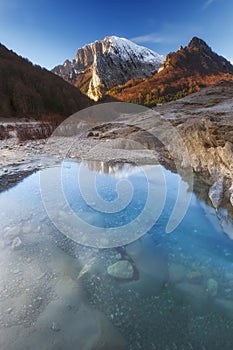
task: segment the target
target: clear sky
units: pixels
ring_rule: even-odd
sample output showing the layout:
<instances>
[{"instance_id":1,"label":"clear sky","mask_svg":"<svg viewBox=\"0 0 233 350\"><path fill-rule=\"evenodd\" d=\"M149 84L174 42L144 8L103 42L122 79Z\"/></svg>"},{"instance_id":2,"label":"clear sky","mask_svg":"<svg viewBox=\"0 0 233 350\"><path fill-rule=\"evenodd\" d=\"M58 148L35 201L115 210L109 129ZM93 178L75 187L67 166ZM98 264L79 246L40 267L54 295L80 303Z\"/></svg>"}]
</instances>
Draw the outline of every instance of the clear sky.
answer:
<instances>
[{"instance_id":1,"label":"clear sky","mask_svg":"<svg viewBox=\"0 0 233 350\"><path fill-rule=\"evenodd\" d=\"M86 44L102 38L107 35L114 35L132 39L139 44L146 46L159 53L165 55L171 51L176 51L180 45L185 46L194 35L203 39L218 53L233 61L233 0L150 0L144 1L118 0L114 1L82 0L0 0L0 42L11 49L35 63L50 69L56 65L64 62L66 58L73 59L78 48Z\"/></svg>"}]
</instances>

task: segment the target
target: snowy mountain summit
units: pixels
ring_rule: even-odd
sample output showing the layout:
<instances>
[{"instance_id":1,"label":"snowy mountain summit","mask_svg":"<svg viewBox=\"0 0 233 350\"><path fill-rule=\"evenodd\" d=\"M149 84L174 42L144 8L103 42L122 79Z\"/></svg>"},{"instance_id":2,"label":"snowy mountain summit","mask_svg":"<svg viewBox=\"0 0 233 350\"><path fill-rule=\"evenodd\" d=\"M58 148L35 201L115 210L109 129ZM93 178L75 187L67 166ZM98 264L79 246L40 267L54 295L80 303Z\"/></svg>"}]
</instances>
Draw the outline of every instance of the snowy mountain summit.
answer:
<instances>
[{"instance_id":1,"label":"snowy mountain summit","mask_svg":"<svg viewBox=\"0 0 233 350\"><path fill-rule=\"evenodd\" d=\"M127 39L114 36L107 36L103 39L84 46L77 51L76 58L72 61L66 60L63 65L59 65L51 71L78 87L91 98L97 101L101 98L106 91L114 87L125 83L129 80L135 78L145 78L153 75L159 68L164 61L164 57L147 48L138 45Z\"/></svg>"}]
</instances>

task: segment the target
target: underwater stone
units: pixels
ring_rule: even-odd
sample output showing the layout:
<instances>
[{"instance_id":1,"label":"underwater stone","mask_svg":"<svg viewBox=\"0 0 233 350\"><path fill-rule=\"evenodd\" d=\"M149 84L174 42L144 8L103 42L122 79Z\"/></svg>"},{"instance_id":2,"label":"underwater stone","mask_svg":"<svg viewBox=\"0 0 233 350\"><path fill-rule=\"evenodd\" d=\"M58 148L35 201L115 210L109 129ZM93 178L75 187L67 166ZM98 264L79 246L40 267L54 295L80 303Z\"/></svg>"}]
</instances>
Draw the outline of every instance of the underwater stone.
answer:
<instances>
[{"instance_id":1,"label":"underwater stone","mask_svg":"<svg viewBox=\"0 0 233 350\"><path fill-rule=\"evenodd\" d=\"M54 332L57 332L61 330L61 329L58 323L54 322L53 321L51 328Z\"/></svg>"},{"instance_id":2,"label":"underwater stone","mask_svg":"<svg viewBox=\"0 0 233 350\"><path fill-rule=\"evenodd\" d=\"M20 238L19 237L15 237L17 238L14 238L12 242L11 247L13 250L19 249L22 245L22 242Z\"/></svg>"},{"instance_id":3,"label":"underwater stone","mask_svg":"<svg viewBox=\"0 0 233 350\"><path fill-rule=\"evenodd\" d=\"M127 260L121 260L110 266L107 269L108 274L113 277L121 279L131 279L133 278L134 270L132 264Z\"/></svg>"},{"instance_id":4,"label":"underwater stone","mask_svg":"<svg viewBox=\"0 0 233 350\"><path fill-rule=\"evenodd\" d=\"M216 296L218 292L218 282L215 280L211 278L209 280L208 278L207 285L207 290L208 294L212 296Z\"/></svg>"},{"instance_id":5,"label":"underwater stone","mask_svg":"<svg viewBox=\"0 0 233 350\"><path fill-rule=\"evenodd\" d=\"M185 267L183 265L179 264L172 263L169 267L169 281L172 283L176 283L180 282L185 279L186 275L187 272Z\"/></svg>"},{"instance_id":6,"label":"underwater stone","mask_svg":"<svg viewBox=\"0 0 233 350\"><path fill-rule=\"evenodd\" d=\"M195 283L201 283L203 280L203 273L202 273L199 271L191 271L187 274L187 278L190 282Z\"/></svg>"},{"instance_id":7,"label":"underwater stone","mask_svg":"<svg viewBox=\"0 0 233 350\"><path fill-rule=\"evenodd\" d=\"M32 228L31 225L27 225L23 227L22 230L23 234L28 234L32 232Z\"/></svg>"}]
</instances>

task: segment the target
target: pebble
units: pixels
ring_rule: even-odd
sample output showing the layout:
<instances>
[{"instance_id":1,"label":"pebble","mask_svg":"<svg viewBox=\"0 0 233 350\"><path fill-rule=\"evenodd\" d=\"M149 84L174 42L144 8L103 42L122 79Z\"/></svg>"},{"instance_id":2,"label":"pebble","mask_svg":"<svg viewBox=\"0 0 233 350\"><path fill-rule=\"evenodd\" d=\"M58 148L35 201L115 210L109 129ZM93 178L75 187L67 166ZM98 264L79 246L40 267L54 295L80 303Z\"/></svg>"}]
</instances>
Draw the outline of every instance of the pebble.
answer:
<instances>
[{"instance_id":1,"label":"pebble","mask_svg":"<svg viewBox=\"0 0 233 350\"><path fill-rule=\"evenodd\" d=\"M20 238L19 237L15 237L17 238L14 238L12 242L11 247L13 250L20 249L22 245L22 242Z\"/></svg>"},{"instance_id":2,"label":"pebble","mask_svg":"<svg viewBox=\"0 0 233 350\"><path fill-rule=\"evenodd\" d=\"M51 328L54 332L57 332L61 330L60 326L57 322L53 322Z\"/></svg>"},{"instance_id":3,"label":"pebble","mask_svg":"<svg viewBox=\"0 0 233 350\"><path fill-rule=\"evenodd\" d=\"M32 229L33 228L29 225L27 225L23 227L22 230L23 234L27 234L31 233Z\"/></svg>"},{"instance_id":4,"label":"pebble","mask_svg":"<svg viewBox=\"0 0 233 350\"><path fill-rule=\"evenodd\" d=\"M6 313L10 314L13 310L12 308L8 308L6 311Z\"/></svg>"}]
</instances>

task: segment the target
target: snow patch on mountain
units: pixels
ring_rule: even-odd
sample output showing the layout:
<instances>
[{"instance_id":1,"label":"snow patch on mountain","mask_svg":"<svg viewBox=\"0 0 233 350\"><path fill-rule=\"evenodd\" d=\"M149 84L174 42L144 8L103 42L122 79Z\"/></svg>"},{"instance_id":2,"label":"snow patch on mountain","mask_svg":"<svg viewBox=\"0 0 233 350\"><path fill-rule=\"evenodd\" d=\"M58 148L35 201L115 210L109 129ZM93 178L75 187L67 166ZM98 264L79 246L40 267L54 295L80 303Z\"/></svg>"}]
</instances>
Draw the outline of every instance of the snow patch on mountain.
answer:
<instances>
[{"instance_id":1,"label":"snow patch on mountain","mask_svg":"<svg viewBox=\"0 0 233 350\"><path fill-rule=\"evenodd\" d=\"M140 46L131 41L127 39L114 36L109 36L111 37L105 37L104 41L105 40L109 40L110 43L112 43L112 47L115 48L115 54L117 49L122 58L126 59L124 60L130 59L131 55L134 54L139 60L143 60L145 62L149 62L153 64L154 63L157 67L158 63L159 65L164 61L164 57L163 56L156 53L149 49L142 46Z\"/></svg>"}]
</instances>

